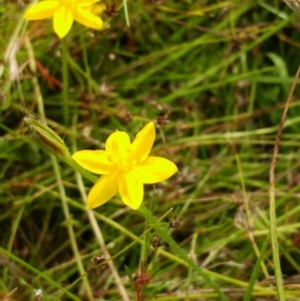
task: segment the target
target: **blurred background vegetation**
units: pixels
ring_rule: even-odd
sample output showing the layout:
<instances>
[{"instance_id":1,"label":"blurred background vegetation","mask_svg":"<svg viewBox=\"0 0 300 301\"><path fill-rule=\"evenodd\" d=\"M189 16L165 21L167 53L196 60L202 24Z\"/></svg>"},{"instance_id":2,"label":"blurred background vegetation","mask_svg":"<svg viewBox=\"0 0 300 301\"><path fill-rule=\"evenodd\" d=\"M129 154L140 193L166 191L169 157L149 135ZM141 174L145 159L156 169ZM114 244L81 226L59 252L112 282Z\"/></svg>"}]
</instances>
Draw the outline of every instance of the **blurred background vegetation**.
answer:
<instances>
[{"instance_id":1,"label":"blurred background vegetation","mask_svg":"<svg viewBox=\"0 0 300 301\"><path fill-rule=\"evenodd\" d=\"M116 129L127 131L133 137L149 119L157 124L157 139L152 153L172 159L181 171L164 183L146 189L145 204L158 219L172 208L174 209L159 223L168 228L168 218L180 219L181 227L169 230L173 237L192 259L204 268L215 273L212 278L231 300L276 300L271 247L267 245L265 252L261 251L268 237L269 227L268 177L276 133L286 99L300 61L299 18L283 1L235 0L227 1L181 0L149 0L127 1L130 28L126 24L123 1L107 2L103 16L107 29L95 32L75 23L65 40L67 64L62 63L63 51L62 43L53 32L51 20L27 22L21 18L28 1L3 1L0 7L0 225L0 296L5 300L124 300L136 300L135 278L130 281L129 273L141 275L141 261L151 281L144 290L147 300L219 300L214 291L200 277L173 257L172 249L163 244L156 251L151 245L156 234L152 230L138 240L148 228L141 216L126 207L116 198L93 211L97 223L93 225L82 199L93 184L79 176L63 162L56 164L40 149L30 135L23 118L31 114L39 118L43 107L48 125L63 138L71 153L78 149L102 149L109 134ZM276 201L279 247L285 289L290 291L290 300L300 300L299 284L300 279L299 192L299 137L300 109L299 88L296 87L282 138L276 170ZM93 268L90 260L103 252L103 244L113 259L113 267L106 264ZM255 282L262 287L270 287L269 291L256 289L246 294L247 284ZM261 254L262 262L252 274L256 263Z\"/></svg>"}]
</instances>

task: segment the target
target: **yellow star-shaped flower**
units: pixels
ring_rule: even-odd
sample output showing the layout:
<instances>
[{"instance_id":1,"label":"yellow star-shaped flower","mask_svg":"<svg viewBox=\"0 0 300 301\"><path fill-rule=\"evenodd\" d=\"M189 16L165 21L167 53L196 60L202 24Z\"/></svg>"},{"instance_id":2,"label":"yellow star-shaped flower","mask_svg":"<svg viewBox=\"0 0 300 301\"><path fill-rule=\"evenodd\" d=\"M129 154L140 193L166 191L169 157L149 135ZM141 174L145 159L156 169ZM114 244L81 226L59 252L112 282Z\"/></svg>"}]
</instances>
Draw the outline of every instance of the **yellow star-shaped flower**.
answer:
<instances>
[{"instance_id":1,"label":"yellow star-shaped flower","mask_svg":"<svg viewBox=\"0 0 300 301\"><path fill-rule=\"evenodd\" d=\"M72 26L74 20L82 24L82 25L96 29L101 29L103 26L103 22L99 16L95 15L92 11L92 6L100 0L46 0L38 3L30 7L26 10L24 14L24 18L28 20L38 20L53 17L53 26L54 30L59 37L59 38L63 38L70 30Z\"/></svg>"},{"instance_id":2,"label":"yellow star-shaped flower","mask_svg":"<svg viewBox=\"0 0 300 301\"><path fill-rule=\"evenodd\" d=\"M97 207L105 203L119 192L123 203L134 210L138 209L142 202L144 193L144 189L143 184L153 184L165 180L177 172L177 168L175 164L169 160L161 157L149 156L152 147L156 136L154 124L150 122L138 133L134 141L131 143L127 132L117 131L110 135L106 142L106 150L100 150L96 151L86 150L75 152L72 157L78 163L84 168L94 173L103 175L97 181L88 196L88 207L93 208Z\"/></svg>"}]
</instances>

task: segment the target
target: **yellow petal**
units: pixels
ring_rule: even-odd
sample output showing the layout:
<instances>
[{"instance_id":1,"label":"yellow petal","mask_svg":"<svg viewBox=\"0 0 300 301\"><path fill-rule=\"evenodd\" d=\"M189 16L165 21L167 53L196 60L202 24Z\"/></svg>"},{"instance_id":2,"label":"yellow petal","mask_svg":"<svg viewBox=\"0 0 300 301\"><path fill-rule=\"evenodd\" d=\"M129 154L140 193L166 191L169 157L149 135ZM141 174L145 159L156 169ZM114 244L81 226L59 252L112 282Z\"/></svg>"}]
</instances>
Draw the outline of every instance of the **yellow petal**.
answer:
<instances>
[{"instance_id":1,"label":"yellow petal","mask_svg":"<svg viewBox=\"0 0 300 301\"><path fill-rule=\"evenodd\" d=\"M133 171L128 172L128 173L120 175L118 179L118 189L122 200L124 204L130 207L131 209L136 210L140 207L141 204L143 199L144 191L143 185L139 178L139 175L135 172Z\"/></svg>"},{"instance_id":2,"label":"yellow petal","mask_svg":"<svg viewBox=\"0 0 300 301\"><path fill-rule=\"evenodd\" d=\"M174 163L169 160L164 158L158 157L149 156L148 158L141 163L135 166L134 165L134 170L139 174L139 178L143 184L151 184L160 182L170 177L178 171L177 167Z\"/></svg>"},{"instance_id":3,"label":"yellow petal","mask_svg":"<svg viewBox=\"0 0 300 301\"><path fill-rule=\"evenodd\" d=\"M126 132L118 131L115 132L109 136L106 142L106 151L110 153L119 158L125 159L128 157L131 145L129 136Z\"/></svg>"},{"instance_id":4,"label":"yellow petal","mask_svg":"<svg viewBox=\"0 0 300 301\"><path fill-rule=\"evenodd\" d=\"M56 11L54 15L53 22L53 24L54 30L59 37L60 38L62 39L70 30L72 26L73 22L73 20L72 13L63 6L60 6Z\"/></svg>"},{"instance_id":5,"label":"yellow petal","mask_svg":"<svg viewBox=\"0 0 300 301\"><path fill-rule=\"evenodd\" d=\"M25 19L30 20L37 20L52 17L58 7L59 3L56 1L42 1L28 8L25 12L23 16Z\"/></svg>"},{"instance_id":6,"label":"yellow petal","mask_svg":"<svg viewBox=\"0 0 300 301\"><path fill-rule=\"evenodd\" d=\"M100 1L98 0L75 0L76 6L81 7L86 7L91 6L95 3Z\"/></svg>"},{"instance_id":7,"label":"yellow petal","mask_svg":"<svg viewBox=\"0 0 300 301\"><path fill-rule=\"evenodd\" d=\"M106 5L103 3L99 3L101 4L96 4L85 8L87 9L95 15L99 15L106 9Z\"/></svg>"},{"instance_id":8,"label":"yellow petal","mask_svg":"<svg viewBox=\"0 0 300 301\"><path fill-rule=\"evenodd\" d=\"M113 166L111 162L109 160L105 151L99 151L83 150L81 151L75 152L72 157L75 161L85 169L86 169L91 172L98 174L109 174L112 170Z\"/></svg>"},{"instance_id":9,"label":"yellow petal","mask_svg":"<svg viewBox=\"0 0 300 301\"><path fill-rule=\"evenodd\" d=\"M96 29L101 29L103 26L103 22L100 17L97 16L85 9L79 8L77 8L76 11L73 16L75 21L87 27L90 27Z\"/></svg>"},{"instance_id":10,"label":"yellow petal","mask_svg":"<svg viewBox=\"0 0 300 301\"><path fill-rule=\"evenodd\" d=\"M153 122L149 122L149 123L145 125L143 129L137 134L135 139L132 144L132 148L133 156L137 161L137 162L141 162L147 158L150 152L154 142L156 136L154 123Z\"/></svg>"},{"instance_id":11,"label":"yellow petal","mask_svg":"<svg viewBox=\"0 0 300 301\"><path fill-rule=\"evenodd\" d=\"M92 209L96 207L100 206L109 200L114 196L116 195L117 191L117 180L118 174L116 173L112 173L112 174L101 176L97 181L89 193L87 202L88 208Z\"/></svg>"}]
</instances>

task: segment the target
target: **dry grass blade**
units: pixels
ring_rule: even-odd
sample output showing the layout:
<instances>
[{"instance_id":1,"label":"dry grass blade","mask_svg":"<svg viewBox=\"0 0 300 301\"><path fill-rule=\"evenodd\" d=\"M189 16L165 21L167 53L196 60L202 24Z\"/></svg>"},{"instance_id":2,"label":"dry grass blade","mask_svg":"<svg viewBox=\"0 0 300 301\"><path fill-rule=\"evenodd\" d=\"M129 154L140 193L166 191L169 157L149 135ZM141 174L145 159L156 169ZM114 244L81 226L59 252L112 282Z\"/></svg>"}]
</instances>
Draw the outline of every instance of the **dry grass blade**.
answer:
<instances>
[{"instance_id":1,"label":"dry grass blade","mask_svg":"<svg viewBox=\"0 0 300 301\"><path fill-rule=\"evenodd\" d=\"M287 5L298 14L300 14L300 1L296 0L284 0Z\"/></svg>"}]
</instances>

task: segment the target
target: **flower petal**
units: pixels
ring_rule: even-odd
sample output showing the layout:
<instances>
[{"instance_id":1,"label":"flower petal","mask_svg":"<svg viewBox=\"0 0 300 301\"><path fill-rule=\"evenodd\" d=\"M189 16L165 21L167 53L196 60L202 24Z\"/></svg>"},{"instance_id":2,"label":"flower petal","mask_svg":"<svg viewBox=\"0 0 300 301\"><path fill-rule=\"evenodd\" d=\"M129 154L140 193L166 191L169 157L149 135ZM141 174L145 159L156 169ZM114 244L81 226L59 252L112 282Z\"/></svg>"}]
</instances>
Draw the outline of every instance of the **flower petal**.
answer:
<instances>
[{"instance_id":1,"label":"flower petal","mask_svg":"<svg viewBox=\"0 0 300 301\"><path fill-rule=\"evenodd\" d=\"M92 5L97 2L99 2L99 0L75 0L76 6L81 7L87 7Z\"/></svg>"},{"instance_id":2,"label":"flower petal","mask_svg":"<svg viewBox=\"0 0 300 301\"><path fill-rule=\"evenodd\" d=\"M60 6L56 11L54 15L53 22L53 24L54 30L59 37L60 38L62 39L70 30L72 26L73 22L73 17L71 11L67 10L65 6Z\"/></svg>"},{"instance_id":3,"label":"flower petal","mask_svg":"<svg viewBox=\"0 0 300 301\"><path fill-rule=\"evenodd\" d=\"M137 134L135 139L132 144L132 148L133 156L137 161L137 162L141 162L147 158L150 152L154 142L156 136L154 123L153 122L149 122L149 123L145 125L143 129Z\"/></svg>"},{"instance_id":4,"label":"flower petal","mask_svg":"<svg viewBox=\"0 0 300 301\"><path fill-rule=\"evenodd\" d=\"M101 29L103 26L103 22L100 17L97 16L85 9L79 8L79 6L76 10L76 11L73 16L75 21L87 27L90 27L96 29Z\"/></svg>"},{"instance_id":5,"label":"flower petal","mask_svg":"<svg viewBox=\"0 0 300 301\"><path fill-rule=\"evenodd\" d=\"M56 1L42 1L28 8L25 12L23 16L25 19L30 20L38 20L51 17L53 16L55 12L58 7L59 3Z\"/></svg>"},{"instance_id":6,"label":"flower petal","mask_svg":"<svg viewBox=\"0 0 300 301\"><path fill-rule=\"evenodd\" d=\"M97 181L89 193L87 202L88 208L92 209L96 207L100 206L109 200L114 196L116 195L117 191L117 180L118 174L116 173L112 173L112 174L101 176Z\"/></svg>"},{"instance_id":7,"label":"flower petal","mask_svg":"<svg viewBox=\"0 0 300 301\"><path fill-rule=\"evenodd\" d=\"M124 204L130 207L131 209L136 210L139 208L142 202L144 194L144 190L142 182L140 181L138 173L134 172L135 171L130 171L130 172L120 175L118 179L118 189L122 200Z\"/></svg>"},{"instance_id":8,"label":"flower petal","mask_svg":"<svg viewBox=\"0 0 300 301\"><path fill-rule=\"evenodd\" d=\"M83 151L78 151L73 154L72 157L75 161L85 169L91 172L98 174L109 174L112 170L113 166L111 162L109 160L105 151L101 151L81 150Z\"/></svg>"},{"instance_id":9,"label":"flower petal","mask_svg":"<svg viewBox=\"0 0 300 301\"><path fill-rule=\"evenodd\" d=\"M131 146L130 139L127 133L125 132L120 131L116 131L109 136L106 142L106 151L112 154L118 158L125 159L128 157Z\"/></svg>"},{"instance_id":10,"label":"flower petal","mask_svg":"<svg viewBox=\"0 0 300 301\"><path fill-rule=\"evenodd\" d=\"M106 5L103 3L99 3L101 4L97 4L84 8L86 9L95 15L99 15L106 9Z\"/></svg>"},{"instance_id":11,"label":"flower petal","mask_svg":"<svg viewBox=\"0 0 300 301\"><path fill-rule=\"evenodd\" d=\"M164 158L158 157L149 156L148 158L141 163L135 166L134 165L134 169L138 174L139 178L143 184L151 184L163 181L168 178L170 177L178 171L177 167L174 163L169 160Z\"/></svg>"}]
</instances>

